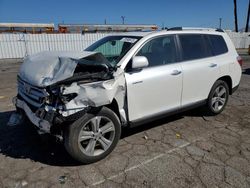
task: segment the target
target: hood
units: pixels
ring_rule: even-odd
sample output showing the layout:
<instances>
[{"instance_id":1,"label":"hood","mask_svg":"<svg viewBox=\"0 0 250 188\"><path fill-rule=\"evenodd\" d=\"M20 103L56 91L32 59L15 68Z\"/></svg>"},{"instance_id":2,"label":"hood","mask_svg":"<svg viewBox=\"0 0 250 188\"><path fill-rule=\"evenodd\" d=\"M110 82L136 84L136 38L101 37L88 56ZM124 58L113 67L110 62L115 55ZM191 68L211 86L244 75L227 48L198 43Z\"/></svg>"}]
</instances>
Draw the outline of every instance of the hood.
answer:
<instances>
[{"instance_id":1,"label":"hood","mask_svg":"<svg viewBox=\"0 0 250 188\"><path fill-rule=\"evenodd\" d=\"M20 68L18 76L23 80L35 86L41 87L45 87L66 79L72 77L76 68L78 61L77 60L96 54L96 52L78 51L61 51L53 52L43 52L33 55L29 56L25 58L23 63Z\"/></svg>"}]
</instances>

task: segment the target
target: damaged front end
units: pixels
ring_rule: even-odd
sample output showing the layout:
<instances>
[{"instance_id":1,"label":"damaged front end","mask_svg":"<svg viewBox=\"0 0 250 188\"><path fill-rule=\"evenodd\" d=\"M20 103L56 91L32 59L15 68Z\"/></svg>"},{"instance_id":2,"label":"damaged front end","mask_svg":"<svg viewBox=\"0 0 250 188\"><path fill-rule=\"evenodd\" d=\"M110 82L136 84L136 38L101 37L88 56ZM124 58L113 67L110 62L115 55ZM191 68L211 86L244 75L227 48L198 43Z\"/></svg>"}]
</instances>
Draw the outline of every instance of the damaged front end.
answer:
<instances>
[{"instance_id":1,"label":"damaged front end","mask_svg":"<svg viewBox=\"0 0 250 188\"><path fill-rule=\"evenodd\" d=\"M38 127L40 132L45 133L59 134L60 131L65 123L74 121L85 114L86 112L96 110L102 106L110 104L115 100L118 106L119 114L122 122L126 122L126 117L124 109L125 89L125 78L122 70L111 65L102 54L90 52L82 52L71 54L68 51L61 54L55 53L52 54L48 52L44 53L29 57L25 60L20 70L18 77L18 96L13 100L18 112L26 115L31 122ZM18 116L14 114L10 119L9 124L16 122L14 116Z\"/></svg>"}]
</instances>

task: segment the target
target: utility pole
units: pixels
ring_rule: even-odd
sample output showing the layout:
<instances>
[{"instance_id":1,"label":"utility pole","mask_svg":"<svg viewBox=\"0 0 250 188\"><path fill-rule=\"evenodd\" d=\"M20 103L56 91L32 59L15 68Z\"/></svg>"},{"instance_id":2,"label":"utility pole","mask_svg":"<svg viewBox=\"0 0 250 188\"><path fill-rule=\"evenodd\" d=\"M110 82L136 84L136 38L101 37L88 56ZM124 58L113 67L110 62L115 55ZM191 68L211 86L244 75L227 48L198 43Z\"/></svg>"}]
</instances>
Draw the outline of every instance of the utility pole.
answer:
<instances>
[{"instance_id":1,"label":"utility pole","mask_svg":"<svg viewBox=\"0 0 250 188\"><path fill-rule=\"evenodd\" d=\"M234 16L235 28L235 32L238 32L238 25L237 12L237 0L233 0L234 4Z\"/></svg>"},{"instance_id":2,"label":"utility pole","mask_svg":"<svg viewBox=\"0 0 250 188\"><path fill-rule=\"evenodd\" d=\"M123 25L125 22L125 16L121 16L122 22Z\"/></svg>"},{"instance_id":3,"label":"utility pole","mask_svg":"<svg viewBox=\"0 0 250 188\"><path fill-rule=\"evenodd\" d=\"M250 0L249 0L248 7L247 19L246 23L245 32L248 32L249 27L249 23L250 11Z\"/></svg>"},{"instance_id":4,"label":"utility pole","mask_svg":"<svg viewBox=\"0 0 250 188\"><path fill-rule=\"evenodd\" d=\"M219 18L219 29L223 28L222 27L222 18Z\"/></svg>"}]
</instances>

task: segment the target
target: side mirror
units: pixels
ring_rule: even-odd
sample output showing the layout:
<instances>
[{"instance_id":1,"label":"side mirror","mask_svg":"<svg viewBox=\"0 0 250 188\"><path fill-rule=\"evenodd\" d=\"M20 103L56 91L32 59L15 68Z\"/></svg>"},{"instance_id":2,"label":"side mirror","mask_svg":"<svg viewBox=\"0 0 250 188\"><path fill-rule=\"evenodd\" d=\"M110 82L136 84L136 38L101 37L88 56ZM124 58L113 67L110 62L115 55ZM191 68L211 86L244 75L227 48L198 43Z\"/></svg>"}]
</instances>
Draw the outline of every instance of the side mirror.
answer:
<instances>
[{"instance_id":1,"label":"side mirror","mask_svg":"<svg viewBox=\"0 0 250 188\"><path fill-rule=\"evenodd\" d=\"M145 56L135 56L134 58L133 56L132 63L132 69L135 69L147 67L149 65L148 60Z\"/></svg>"}]
</instances>

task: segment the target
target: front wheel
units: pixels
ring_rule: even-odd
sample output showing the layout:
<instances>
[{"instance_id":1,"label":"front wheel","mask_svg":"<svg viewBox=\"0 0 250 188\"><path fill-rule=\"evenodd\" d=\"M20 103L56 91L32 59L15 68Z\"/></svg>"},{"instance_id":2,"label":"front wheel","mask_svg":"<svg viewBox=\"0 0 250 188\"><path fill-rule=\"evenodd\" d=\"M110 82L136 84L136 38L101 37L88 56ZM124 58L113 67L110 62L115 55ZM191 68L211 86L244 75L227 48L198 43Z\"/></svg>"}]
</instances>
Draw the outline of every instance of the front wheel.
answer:
<instances>
[{"instance_id":1,"label":"front wheel","mask_svg":"<svg viewBox=\"0 0 250 188\"><path fill-rule=\"evenodd\" d=\"M83 116L69 126L65 132L64 143L66 149L71 156L75 159L81 162L86 164L95 162L104 158L114 149L120 137L121 133L121 127L119 119L115 113L111 110L105 107L103 107L98 113L94 114L88 113Z\"/></svg>"},{"instance_id":2,"label":"front wheel","mask_svg":"<svg viewBox=\"0 0 250 188\"><path fill-rule=\"evenodd\" d=\"M221 80L217 80L219 81L216 81L211 90L208 98L207 105L207 110L209 114L215 115L221 113L224 109L227 103L229 96L229 90L228 86L226 82Z\"/></svg>"}]
</instances>

